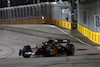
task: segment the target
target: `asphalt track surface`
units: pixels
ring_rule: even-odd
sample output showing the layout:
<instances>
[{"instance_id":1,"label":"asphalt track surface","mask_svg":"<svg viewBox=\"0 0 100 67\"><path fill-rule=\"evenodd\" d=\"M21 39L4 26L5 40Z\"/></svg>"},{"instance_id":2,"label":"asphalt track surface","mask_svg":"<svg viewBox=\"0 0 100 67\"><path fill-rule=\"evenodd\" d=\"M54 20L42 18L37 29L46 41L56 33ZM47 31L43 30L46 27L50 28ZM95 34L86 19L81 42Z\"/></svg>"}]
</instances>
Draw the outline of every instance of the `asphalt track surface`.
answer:
<instances>
[{"instance_id":1,"label":"asphalt track surface","mask_svg":"<svg viewBox=\"0 0 100 67\"><path fill-rule=\"evenodd\" d=\"M100 67L100 50L99 50L90 44L85 43L79 39L76 38L69 34L70 30L64 29L64 30L52 25L46 25L42 24L42 25L37 24L35 25L0 25L0 67ZM33 56L29 58L24 58L20 56L18 56L18 53L19 49L22 49L24 45L28 45L28 44L32 46L34 48L37 44L41 44L41 42L48 41L48 39L70 39L72 44L76 45L75 46L75 55L73 56L60 55L55 57L47 57L37 56ZM80 35L74 34L78 36ZM63 45L65 45L64 43Z\"/></svg>"}]
</instances>

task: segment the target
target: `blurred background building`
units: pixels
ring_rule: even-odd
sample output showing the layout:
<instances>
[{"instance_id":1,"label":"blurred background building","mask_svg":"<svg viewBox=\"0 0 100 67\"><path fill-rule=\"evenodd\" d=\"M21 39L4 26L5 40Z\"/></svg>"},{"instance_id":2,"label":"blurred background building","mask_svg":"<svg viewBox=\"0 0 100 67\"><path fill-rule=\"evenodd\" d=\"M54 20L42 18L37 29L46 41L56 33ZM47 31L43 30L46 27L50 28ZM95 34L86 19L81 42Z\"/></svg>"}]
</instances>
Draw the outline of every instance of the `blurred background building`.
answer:
<instances>
[{"instance_id":1,"label":"blurred background building","mask_svg":"<svg viewBox=\"0 0 100 67\"><path fill-rule=\"evenodd\" d=\"M72 11L72 20L74 20L75 13L74 15L75 11L76 13L75 9L77 8L77 4L75 2L78 0L0 0L0 8L8 7L17 6L23 5L34 4L42 2L48 2L61 1L69 1L71 4L72 8L71 13ZM76 20L77 20L77 19L76 18Z\"/></svg>"},{"instance_id":2,"label":"blurred background building","mask_svg":"<svg viewBox=\"0 0 100 67\"><path fill-rule=\"evenodd\" d=\"M11 6L15 6L24 5L36 3L41 2L48 2L61 1L70 1L72 3L72 7L76 8L75 0L0 0L0 8L7 7L9 6L7 5Z\"/></svg>"}]
</instances>

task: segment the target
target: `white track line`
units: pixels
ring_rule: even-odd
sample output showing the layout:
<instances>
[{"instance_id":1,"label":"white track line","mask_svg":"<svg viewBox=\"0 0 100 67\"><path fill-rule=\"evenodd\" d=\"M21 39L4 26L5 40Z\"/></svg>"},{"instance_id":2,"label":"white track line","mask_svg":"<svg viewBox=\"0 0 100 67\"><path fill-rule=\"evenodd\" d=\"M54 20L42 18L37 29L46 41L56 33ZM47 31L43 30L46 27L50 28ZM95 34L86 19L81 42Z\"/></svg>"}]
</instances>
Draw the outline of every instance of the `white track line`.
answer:
<instances>
[{"instance_id":1,"label":"white track line","mask_svg":"<svg viewBox=\"0 0 100 67\"><path fill-rule=\"evenodd\" d=\"M77 40L81 43L86 45L89 46L93 47L99 50L100 50L100 45L99 47L95 47L87 43L86 43L79 39L74 36L73 36L61 29L55 26L55 28L66 34L71 37Z\"/></svg>"},{"instance_id":2,"label":"white track line","mask_svg":"<svg viewBox=\"0 0 100 67\"><path fill-rule=\"evenodd\" d=\"M74 36L71 35L63 30L56 26L50 26L53 27L59 30L65 34L77 40L81 43L88 46L93 47L97 49L100 50L100 48L98 49L98 47L95 47L87 43L86 43L79 39Z\"/></svg>"}]
</instances>

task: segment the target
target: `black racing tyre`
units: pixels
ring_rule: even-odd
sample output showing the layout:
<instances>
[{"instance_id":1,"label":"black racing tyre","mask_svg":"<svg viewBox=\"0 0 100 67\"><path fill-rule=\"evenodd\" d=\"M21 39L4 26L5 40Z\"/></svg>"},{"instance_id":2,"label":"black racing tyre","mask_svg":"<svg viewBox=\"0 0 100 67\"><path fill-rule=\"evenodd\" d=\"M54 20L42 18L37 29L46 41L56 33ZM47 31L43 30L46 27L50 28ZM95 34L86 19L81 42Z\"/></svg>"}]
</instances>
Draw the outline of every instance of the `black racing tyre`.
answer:
<instances>
[{"instance_id":1,"label":"black racing tyre","mask_svg":"<svg viewBox=\"0 0 100 67\"><path fill-rule=\"evenodd\" d=\"M68 44L64 47L66 48L65 51L65 52L67 55L68 56L74 55L75 51L75 48L73 44Z\"/></svg>"},{"instance_id":2,"label":"black racing tyre","mask_svg":"<svg viewBox=\"0 0 100 67\"><path fill-rule=\"evenodd\" d=\"M46 57L52 56L50 54L50 52L53 47L52 45L48 45L46 49L46 53L45 51L43 55L41 56Z\"/></svg>"},{"instance_id":3,"label":"black racing tyre","mask_svg":"<svg viewBox=\"0 0 100 67\"><path fill-rule=\"evenodd\" d=\"M20 48L19 52L19 56L23 55L22 54L22 50Z\"/></svg>"},{"instance_id":4,"label":"black racing tyre","mask_svg":"<svg viewBox=\"0 0 100 67\"><path fill-rule=\"evenodd\" d=\"M56 56L57 52L57 48L55 46L51 45L47 47L47 51L49 56Z\"/></svg>"},{"instance_id":5,"label":"black racing tyre","mask_svg":"<svg viewBox=\"0 0 100 67\"><path fill-rule=\"evenodd\" d=\"M31 55L30 54L28 55L25 54L25 52L32 52L31 48L28 44L28 46L24 46L23 49L23 57L25 58L29 58Z\"/></svg>"}]
</instances>

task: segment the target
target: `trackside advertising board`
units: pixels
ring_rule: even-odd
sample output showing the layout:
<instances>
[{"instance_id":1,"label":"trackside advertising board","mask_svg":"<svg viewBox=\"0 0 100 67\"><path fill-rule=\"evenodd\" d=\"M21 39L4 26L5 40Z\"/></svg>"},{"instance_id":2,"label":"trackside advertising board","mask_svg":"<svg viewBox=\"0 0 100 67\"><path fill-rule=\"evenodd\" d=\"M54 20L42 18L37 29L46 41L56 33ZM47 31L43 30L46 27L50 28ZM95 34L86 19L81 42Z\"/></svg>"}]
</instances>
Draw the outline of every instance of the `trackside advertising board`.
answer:
<instances>
[{"instance_id":1,"label":"trackside advertising board","mask_svg":"<svg viewBox=\"0 0 100 67\"><path fill-rule=\"evenodd\" d=\"M100 33L97 33L90 30L78 24L77 25L77 30L85 36L87 37L92 41L98 44L100 44Z\"/></svg>"}]
</instances>

